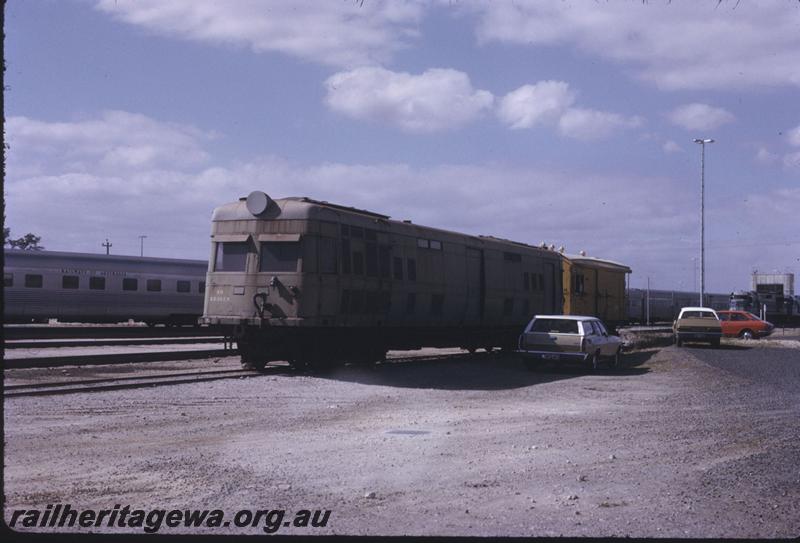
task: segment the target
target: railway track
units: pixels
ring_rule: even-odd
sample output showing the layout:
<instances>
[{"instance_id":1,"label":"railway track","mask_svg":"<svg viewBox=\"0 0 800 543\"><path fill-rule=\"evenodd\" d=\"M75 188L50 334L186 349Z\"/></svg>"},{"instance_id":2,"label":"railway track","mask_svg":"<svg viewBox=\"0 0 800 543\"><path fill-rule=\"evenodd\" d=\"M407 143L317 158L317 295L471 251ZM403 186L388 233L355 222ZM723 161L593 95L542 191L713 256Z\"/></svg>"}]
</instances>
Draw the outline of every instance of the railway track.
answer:
<instances>
[{"instance_id":1,"label":"railway track","mask_svg":"<svg viewBox=\"0 0 800 543\"><path fill-rule=\"evenodd\" d=\"M108 391L211 381L226 379L234 379L254 377L264 374L253 370L237 369L222 370L179 372L137 376L84 379L4 385L4 398L32 396L38 396ZM276 366L276 370L281 368Z\"/></svg>"},{"instance_id":2,"label":"railway track","mask_svg":"<svg viewBox=\"0 0 800 543\"><path fill-rule=\"evenodd\" d=\"M67 379L58 381L12 384L6 384L3 389L5 398L55 395L98 392L194 383L227 379L235 379L255 377L267 375L318 374L314 371L298 372L287 365L269 365L262 371L242 369L202 370L131 376L84 379ZM449 353L438 355L394 356L379 364L385 366L399 364L419 364L451 360L466 357L471 359L492 357L489 353L470 354L466 353ZM327 371L320 371L319 375L323 377ZM328 370L342 369L340 365Z\"/></svg>"}]
</instances>

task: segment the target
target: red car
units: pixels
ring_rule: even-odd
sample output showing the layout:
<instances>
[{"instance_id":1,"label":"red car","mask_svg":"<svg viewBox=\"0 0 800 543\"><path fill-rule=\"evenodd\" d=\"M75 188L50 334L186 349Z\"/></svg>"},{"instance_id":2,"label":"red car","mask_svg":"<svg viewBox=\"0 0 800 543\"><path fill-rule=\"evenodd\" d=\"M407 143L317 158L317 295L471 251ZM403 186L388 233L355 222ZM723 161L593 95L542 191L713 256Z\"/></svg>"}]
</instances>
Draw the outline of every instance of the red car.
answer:
<instances>
[{"instance_id":1,"label":"red car","mask_svg":"<svg viewBox=\"0 0 800 543\"><path fill-rule=\"evenodd\" d=\"M744 339L749 339L768 336L772 333L774 326L770 323L759 318L755 315L751 313L742 311L717 311L721 323L723 335L727 337L740 337Z\"/></svg>"}]
</instances>

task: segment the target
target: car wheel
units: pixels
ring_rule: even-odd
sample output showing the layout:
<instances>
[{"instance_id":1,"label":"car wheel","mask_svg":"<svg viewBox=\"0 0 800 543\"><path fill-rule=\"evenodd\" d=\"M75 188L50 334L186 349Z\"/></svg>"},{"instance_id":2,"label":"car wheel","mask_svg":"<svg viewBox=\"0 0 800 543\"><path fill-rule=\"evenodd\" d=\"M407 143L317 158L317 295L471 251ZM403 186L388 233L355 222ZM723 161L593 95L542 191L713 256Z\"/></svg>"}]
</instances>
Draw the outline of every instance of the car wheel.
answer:
<instances>
[{"instance_id":1,"label":"car wheel","mask_svg":"<svg viewBox=\"0 0 800 543\"><path fill-rule=\"evenodd\" d=\"M741 339L749 340L753 339L754 336L752 331L748 329L744 329L740 334Z\"/></svg>"},{"instance_id":2,"label":"car wheel","mask_svg":"<svg viewBox=\"0 0 800 543\"><path fill-rule=\"evenodd\" d=\"M600 358L599 353L595 352L592 357L591 362L592 371L597 371L599 367L600 362Z\"/></svg>"}]
</instances>

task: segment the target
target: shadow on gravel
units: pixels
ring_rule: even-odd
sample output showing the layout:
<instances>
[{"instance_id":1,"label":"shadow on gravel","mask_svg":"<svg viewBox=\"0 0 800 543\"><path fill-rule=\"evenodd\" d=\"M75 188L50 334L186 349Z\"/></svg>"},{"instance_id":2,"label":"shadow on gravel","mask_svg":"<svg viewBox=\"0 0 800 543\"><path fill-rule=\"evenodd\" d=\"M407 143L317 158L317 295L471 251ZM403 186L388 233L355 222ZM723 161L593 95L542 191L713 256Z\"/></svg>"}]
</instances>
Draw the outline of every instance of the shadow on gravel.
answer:
<instances>
[{"instance_id":1,"label":"shadow on gravel","mask_svg":"<svg viewBox=\"0 0 800 543\"><path fill-rule=\"evenodd\" d=\"M444 360L426 360L382 363L372 367L354 366L341 367L327 373L315 374L317 378L385 386L450 390L499 390L519 388L592 374L591 370L577 366L528 370L519 358L513 355L492 355L476 359L474 355L465 355ZM654 353L635 353L626 358L623 368L613 370L603 367L596 374L601 375L628 376L646 373L649 369L634 367L644 363Z\"/></svg>"},{"instance_id":2,"label":"shadow on gravel","mask_svg":"<svg viewBox=\"0 0 800 543\"><path fill-rule=\"evenodd\" d=\"M689 344L685 344L680 348L693 349L703 350L742 351L749 350L755 348L752 346L741 345L731 344L722 344L716 347L711 345L699 343L695 344L691 343Z\"/></svg>"}]
</instances>

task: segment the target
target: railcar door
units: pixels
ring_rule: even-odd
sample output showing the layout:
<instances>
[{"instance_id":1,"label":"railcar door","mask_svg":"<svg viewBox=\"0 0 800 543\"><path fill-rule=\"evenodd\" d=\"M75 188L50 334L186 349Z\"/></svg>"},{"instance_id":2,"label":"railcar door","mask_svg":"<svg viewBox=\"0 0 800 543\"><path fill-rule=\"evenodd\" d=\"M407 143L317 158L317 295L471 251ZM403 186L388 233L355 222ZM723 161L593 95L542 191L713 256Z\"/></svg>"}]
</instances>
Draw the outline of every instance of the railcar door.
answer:
<instances>
[{"instance_id":1,"label":"railcar door","mask_svg":"<svg viewBox=\"0 0 800 543\"><path fill-rule=\"evenodd\" d=\"M465 322L480 322L483 317L484 309L485 287L485 276L483 255L483 251L475 248L466 247L466 297Z\"/></svg>"}]
</instances>

